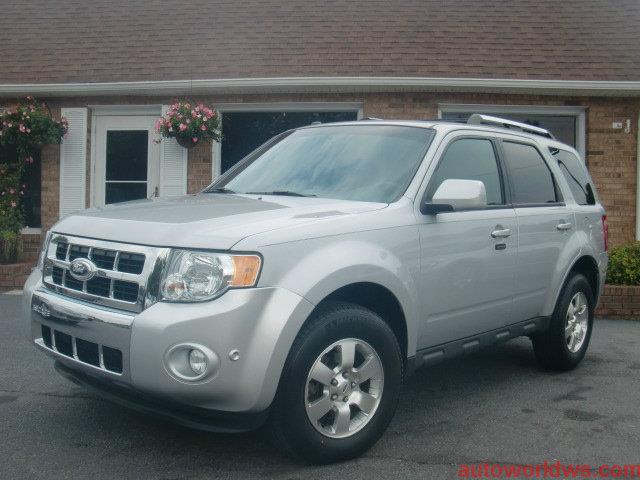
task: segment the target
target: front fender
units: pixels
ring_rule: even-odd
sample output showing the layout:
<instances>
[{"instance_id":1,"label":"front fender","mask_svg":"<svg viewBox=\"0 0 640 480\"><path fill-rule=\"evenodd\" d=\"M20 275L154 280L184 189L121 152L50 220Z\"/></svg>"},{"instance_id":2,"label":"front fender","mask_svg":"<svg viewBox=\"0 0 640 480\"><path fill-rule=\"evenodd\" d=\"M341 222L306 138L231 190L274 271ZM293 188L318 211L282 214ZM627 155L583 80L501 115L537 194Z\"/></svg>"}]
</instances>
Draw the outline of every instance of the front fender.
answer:
<instances>
[{"instance_id":1,"label":"front fender","mask_svg":"<svg viewBox=\"0 0 640 480\"><path fill-rule=\"evenodd\" d=\"M263 252L265 263L260 282L261 286L278 286L292 291L302 296L315 305L337 290L348 285L361 282L374 283L386 288L396 297L405 315L407 331L407 352L410 357L415 353L417 337L418 313L418 291L416 281L419 268L418 234L416 227L408 226L403 228L381 230L370 232L364 238L356 236L321 238L264 247Z\"/></svg>"}]
</instances>

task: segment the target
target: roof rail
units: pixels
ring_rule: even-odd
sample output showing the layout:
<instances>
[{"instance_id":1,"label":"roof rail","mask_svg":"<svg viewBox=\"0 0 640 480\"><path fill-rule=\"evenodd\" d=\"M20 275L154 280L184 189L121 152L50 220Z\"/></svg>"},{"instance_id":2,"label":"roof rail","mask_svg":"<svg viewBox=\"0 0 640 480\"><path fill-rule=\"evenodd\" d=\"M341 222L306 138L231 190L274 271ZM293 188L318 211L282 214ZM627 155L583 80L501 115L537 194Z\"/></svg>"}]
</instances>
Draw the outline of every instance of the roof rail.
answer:
<instances>
[{"instance_id":1,"label":"roof rail","mask_svg":"<svg viewBox=\"0 0 640 480\"><path fill-rule=\"evenodd\" d=\"M373 117L365 117L358 120L364 121L371 120L379 121L383 120L381 118Z\"/></svg>"},{"instance_id":2,"label":"roof rail","mask_svg":"<svg viewBox=\"0 0 640 480\"><path fill-rule=\"evenodd\" d=\"M501 127L507 129L517 129L523 132L538 135L547 138L553 139L555 138L548 130L527 124L507 119L481 114L472 114L467 121L467 124L484 125L489 125Z\"/></svg>"}]
</instances>

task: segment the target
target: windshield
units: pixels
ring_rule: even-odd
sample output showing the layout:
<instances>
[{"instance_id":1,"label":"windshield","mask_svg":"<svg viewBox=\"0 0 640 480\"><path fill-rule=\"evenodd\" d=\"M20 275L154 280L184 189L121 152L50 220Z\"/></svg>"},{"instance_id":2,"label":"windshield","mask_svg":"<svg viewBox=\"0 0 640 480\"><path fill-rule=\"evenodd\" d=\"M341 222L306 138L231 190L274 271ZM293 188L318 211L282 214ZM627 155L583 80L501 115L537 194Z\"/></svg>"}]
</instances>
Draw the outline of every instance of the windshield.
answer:
<instances>
[{"instance_id":1,"label":"windshield","mask_svg":"<svg viewBox=\"0 0 640 480\"><path fill-rule=\"evenodd\" d=\"M420 164L435 133L432 129L401 126L377 125L351 125L308 128L294 131L266 149L260 149L206 190L208 192L308 196L349 200L389 203L397 199L403 194Z\"/></svg>"}]
</instances>

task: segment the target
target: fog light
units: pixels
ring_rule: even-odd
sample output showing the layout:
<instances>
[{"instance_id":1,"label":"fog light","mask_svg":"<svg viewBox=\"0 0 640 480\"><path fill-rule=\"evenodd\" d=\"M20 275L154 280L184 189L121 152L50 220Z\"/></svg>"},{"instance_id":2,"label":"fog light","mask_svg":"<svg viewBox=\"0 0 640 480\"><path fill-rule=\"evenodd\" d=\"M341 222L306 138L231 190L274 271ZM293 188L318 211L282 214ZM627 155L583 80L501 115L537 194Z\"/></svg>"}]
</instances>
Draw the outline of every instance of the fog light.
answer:
<instances>
[{"instance_id":1,"label":"fog light","mask_svg":"<svg viewBox=\"0 0 640 480\"><path fill-rule=\"evenodd\" d=\"M207 368L207 361L206 357L204 353L198 349L192 349L189 354L189 363L191 368L195 374L199 376L204 374Z\"/></svg>"},{"instance_id":2,"label":"fog light","mask_svg":"<svg viewBox=\"0 0 640 480\"><path fill-rule=\"evenodd\" d=\"M167 372L176 379L183 382L203 382L208 381L213 378L218 374L220 367L220 360L217 354L209 348L204 345L188 342L173 345L168 349L164 356L163 362Z\"/></svg>"}]
</instances>

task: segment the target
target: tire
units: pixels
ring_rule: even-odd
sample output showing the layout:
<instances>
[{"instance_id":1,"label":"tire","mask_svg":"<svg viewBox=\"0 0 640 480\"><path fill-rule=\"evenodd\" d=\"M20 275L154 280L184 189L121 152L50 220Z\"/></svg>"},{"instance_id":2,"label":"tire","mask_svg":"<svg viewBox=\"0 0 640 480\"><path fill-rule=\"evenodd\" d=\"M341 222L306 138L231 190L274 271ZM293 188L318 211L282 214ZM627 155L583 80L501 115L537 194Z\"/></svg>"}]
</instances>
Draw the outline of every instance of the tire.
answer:
<instances>
[{"instance_id":1,"label":"tire","mask_svg":"<svg viewBox=\"0 0 640 480\"><path fill-rule=\"evenodd\" d=\"M590 341L593 325L595 302L591 287L585 276L581 274L576 274L567 281L560 294L550 322L548 330L532 335L533 348L538 362L546 369L560 371L566 371L575 368L584 357ZM575 306L585 304L583 309ZM575 312L584 310L582 314ZM586 332L582 332L586 324ZM580 324L579 328L574 326Z\"/></svg>"},{"instance_id":2,"label":"tire","mask_svg":"<svg viewBox=\"0 0 640 480\"><path fill-rule=\"evenodd\" d=\"M395 413L404 374L401 350L393 331L377 314L360 306L343 302L331 302L319 307L298 334L287 358L270 418L270 429L277 448L284 448L296 457L310 463L323 464L336 462L356 457L368 449L381 437ZM348 365L352 349L354 353L353 369L347 369L343 378L344 362Z\"/></svg>"}]
</instances>

